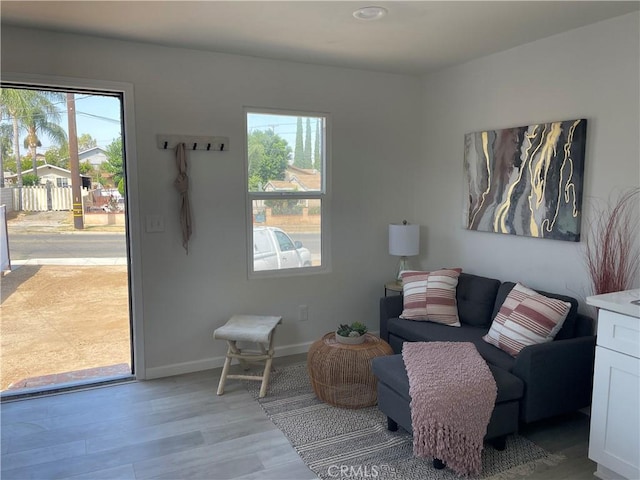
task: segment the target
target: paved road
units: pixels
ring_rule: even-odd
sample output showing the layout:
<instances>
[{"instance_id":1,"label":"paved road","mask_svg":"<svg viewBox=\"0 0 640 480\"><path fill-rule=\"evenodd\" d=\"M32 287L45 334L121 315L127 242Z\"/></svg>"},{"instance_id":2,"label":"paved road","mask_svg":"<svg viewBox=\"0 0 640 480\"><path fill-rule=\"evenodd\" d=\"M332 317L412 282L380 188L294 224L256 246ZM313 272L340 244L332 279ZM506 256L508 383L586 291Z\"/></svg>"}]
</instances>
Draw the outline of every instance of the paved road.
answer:
<instances>
[{"instance_id":1,"label":"paved road","mask_svg":"<svg viewBox=\"0 0 640 480\"><path fill-rule=\"evenodd\" d=\"M320 233L301 233L296 232L288 234L294 241L298 240L302 242L303 246L310 250L314 254L320 254L321 242L320 238Z\"/></svg>"},{"instance_id":2,"label":"paved road","mask_svg":"<svg viewBox=\"0 0 640 480\"><path fill-rule=\"evenodd\" d=\"M97 234L85 233L80 234L38 233L9 233L9 241L10 257L12 261L26 260L37 258L126 258L126 239L124 234L101 233ZM320 255L320 233L295 233L290 236L295 240L299 240L314 254Z\"/></svg>"},{"instance_id":3,"label":"paved road","mask_svg":"<svg viewBox=\"0 0 640 480\"><path fill-rule=\"evenodd\" d=\"M101 233L97 234L86 233L80 234L38 233L31 233L25 234L9 233L9 245L10 257L12 261L40 258L126 258L126 238L124 234Z\"/></svg>"}]
</instances>

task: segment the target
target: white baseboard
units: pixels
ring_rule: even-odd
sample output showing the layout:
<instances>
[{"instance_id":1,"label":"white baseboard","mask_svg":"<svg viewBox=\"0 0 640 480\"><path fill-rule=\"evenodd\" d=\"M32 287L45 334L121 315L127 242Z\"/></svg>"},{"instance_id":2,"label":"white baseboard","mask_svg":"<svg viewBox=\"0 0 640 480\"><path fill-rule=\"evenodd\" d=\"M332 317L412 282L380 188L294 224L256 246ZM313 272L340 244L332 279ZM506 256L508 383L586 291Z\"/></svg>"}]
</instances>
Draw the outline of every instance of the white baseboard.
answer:
<instances>
[{"instance_id":1,"label":"white baseboard","mask_svg":"<svg viewBox=\"0 0 640 480\"><path fill-rule=\"evenodd\" d=\"M157 367L147 368L144 377L145 380L160 378L218 368L223 367L225 356L218 356L200 360L168 365ZM298 344L284 346L275 348L275 357L281 357L303 353L307 353L312 342L307 342Z\"/></svg>"}]
</instances>

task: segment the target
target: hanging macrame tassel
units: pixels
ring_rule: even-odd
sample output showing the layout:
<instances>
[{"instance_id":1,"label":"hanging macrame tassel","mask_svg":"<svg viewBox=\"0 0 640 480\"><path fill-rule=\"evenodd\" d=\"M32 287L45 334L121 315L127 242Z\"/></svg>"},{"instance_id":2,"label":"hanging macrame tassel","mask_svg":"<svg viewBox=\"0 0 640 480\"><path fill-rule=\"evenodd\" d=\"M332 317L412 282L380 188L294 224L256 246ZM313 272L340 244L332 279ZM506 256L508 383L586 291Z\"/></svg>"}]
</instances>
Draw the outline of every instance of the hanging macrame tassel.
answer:
<instances>
[{"instance_id":1,"label":"hanging macrame tassel","mask_svg":"<svg viewBox=\"0 0 640 480\"><path fill-rule=\"evenodd\" d=\"M176 147L176 164L178 168L178 175L174 183L176 188L180 194L180 221L182 232L182 244L188 255L188 244L192 231L192 227L190 205L188 194L189 182L187 172L187 166L186 149L184 143L179 143Z\"/></svg>"}]
</instances>

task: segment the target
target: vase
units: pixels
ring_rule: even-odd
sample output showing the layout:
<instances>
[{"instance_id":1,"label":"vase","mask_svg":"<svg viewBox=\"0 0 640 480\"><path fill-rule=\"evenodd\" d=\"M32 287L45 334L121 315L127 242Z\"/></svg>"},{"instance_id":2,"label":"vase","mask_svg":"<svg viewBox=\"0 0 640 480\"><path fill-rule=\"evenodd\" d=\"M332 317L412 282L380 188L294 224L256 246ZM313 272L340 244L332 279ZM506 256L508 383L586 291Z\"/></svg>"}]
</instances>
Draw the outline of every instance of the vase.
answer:
<instances>
[{"instance_id":1,"label":"vase","mask_svg":"<svg viewBox=\"0 0 640 480\"><path fill-rule=\"evenodd\" d=\"M361 335L357 337L347 337L339 335L336 331L335 337L337 342L339 343L353 345L359 344L363 343L365 339L365 335Z\"/></svg>"}]
</instances>

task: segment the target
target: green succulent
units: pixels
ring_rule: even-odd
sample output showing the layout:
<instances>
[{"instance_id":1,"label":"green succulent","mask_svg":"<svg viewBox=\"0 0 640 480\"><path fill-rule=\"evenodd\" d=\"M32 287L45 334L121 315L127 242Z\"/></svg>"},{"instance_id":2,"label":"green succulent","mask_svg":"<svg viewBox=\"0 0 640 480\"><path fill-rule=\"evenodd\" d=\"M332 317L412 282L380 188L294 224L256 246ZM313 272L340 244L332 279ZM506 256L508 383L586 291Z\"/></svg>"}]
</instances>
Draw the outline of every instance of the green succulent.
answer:
<instances>
[{"instance_id":1,"label":"green succulent","mask_svg":"<svg viewBox=\"0 0 640 480\"><path fill-rule=\"evenodd\" d=\"M363 335L368 331L367 326L360 322L354 322L350 325L346 324L340 324L336 332L339 335L345 337L355 337Z\"/></svg>"},{"instance_id":2,"label":"green succulent","mask_svg":"<svg viewBox=\"0 0 640 480\"><path fill-rule=\"evenodd\" d=\"M364 335L367 331L367 326L360 322L354 322L351 324L351 328L353 331L357 331L360 335Z\"/></svg>"}]
</instances>

